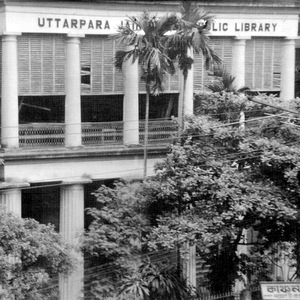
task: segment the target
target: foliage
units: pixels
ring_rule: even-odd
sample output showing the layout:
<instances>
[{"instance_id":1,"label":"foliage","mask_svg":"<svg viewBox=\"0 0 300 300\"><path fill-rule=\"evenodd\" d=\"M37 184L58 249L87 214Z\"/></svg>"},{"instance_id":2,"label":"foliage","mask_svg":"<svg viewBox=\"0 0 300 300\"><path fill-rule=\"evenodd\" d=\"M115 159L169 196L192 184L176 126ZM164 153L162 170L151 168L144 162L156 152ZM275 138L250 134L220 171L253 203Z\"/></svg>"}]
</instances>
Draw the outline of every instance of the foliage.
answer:
<instances>
[{"instance_id":1,"label":"foliage","mask_svg":"<svg viewBox=\"0 0 300 300\"><path fill-rule=\"evenodd\" d=\"M117 291L120 286L125 275L131 274L135 268L136 262L141 251L141 237L147 229L148 223L147 219L143 213L144 209L144 200L140 192L139 184L135 183L129 183L120 181L115 183L113 189L104 185L99 188L94 194L97 199L99 206L98 208L88 208L87 211L94 219L84 237L83 244L83 250L89 255L94 256L94 261L101 265L108 266L111 271L105 274L106 283L101 276L95 279L95 284L93 284L90 292L101 299L105 296L113 294Z\"/></svg>"},{"instance_id":2,"label":"foliage","mask_svg":"<svg viewBox=\"0 0 300 300\"><path fill-rule=\"evenodd\" d=\"M185 78L194 61L188 54L188 49L192 49L197 53L202 53L205 59L205 65L207 70L210 67L212 63L220 64L221 60L211 47L209 41L208 33L210 28L210 25L213 20L213 16L196 5L188 1L182 1L181 10L182 17L177 19L176 28L176 32L168 37L166 42L166 46L169 56L173 59L178 58L179 67L183 72Z\"/></svg>"},{"instance_id":3,"label":"foliage","mask_svg":"<svg viewBox=\"0 0 300 300\"><path fill-rule=\"evenodd\" d=\"M280 114L284 119L277 117L257 121L255 130L250 129L242 130L238 127L230 126L224 122L222 109L230 108L234 111L244 109L247 113L270 114L282 111L274 105L277 99L272 96L260 95L256 98L267 104L271 102L272 108L268 108L264 105L250 103L240 95L222 93L201 99L201 112L216 112L215 117L199 116L186 118L185 130L179 139L172 145L166 158L156 165L155 175L144 182L133 186L127 183L118 184L114 190L103 189L97 196L108 209L95 214L96 221L94 231L102 234L93 236L95 249L101 249L103 255L112 260L129 257L136 249L148 252L168 249L180 252L183 258L186 254L187 245L196 245L201 257L209 268L206 285L213 292L224 292L231 288L236 279L248 278L255 280L271 278L268 269L270 253L281 245L290 244L292 256L288 259L297 258L296 270L299 277L300 245L299 221L300 161L298 118L291 114ZM124 282L124 290L145 299L150 296L149 283L140 270L137 274L133 271L122 273L129 276ZM130 242L137 237L137 232L141 232L139 248ZM251 250L246 254L239 251L240 246L251 245ZM253 233L253 238L248 239L244 236L247 231ZM182 276L182 270L177 268L177 280L180 271ZM296 100L293 109L297 108ZM158 273L164 269L158 268Z\"/></svg>"},{"instance_id":4,"label":"foliage","mask_svg":"<svg viewBox=\"0 0 300 300\"><path fill-rule=\"evenodd\" d=\"M299 155L299 128L297 124L293 122L293 118L291 117L290 123L284 120L280 120L265 122L261 128L260 136L255 136L249 137L247 141L241 145L241 151L246 151L250 153L256 153L256 155L250 155L243 160L251 167L252 173L261 178L267 178L271 181L273 185L280 189L281 193L294 205L298 214L300 208L299 197L300 193L299 184L299 168L300 164ZM283 242L291 242L294 246L292 252L297 261L296 268L296 276L299 277L300 273L299 267L300 265L299 250L300 246L299 223L298 219L293 219L283 225L281 229L274 227L274 229L269 231L262 228L259 235L266 237L269 245L271 245L278 241L278 237ZM295 122L299 121L296 118Z\"/></svg>"},{"instance_id":5,"label":"foliage","mask_svg":"<svg viewBox=\"0 0 300 300\"><path fill-rule=\"evenodd\" d=\"M158 265L154 264L149 260L145 260L139 267L136 273L132 276L127 278L121 290L121 294L128 294L134 296L134 299L153 300L176 300L191 299L192 289L187 284L185 279L177 275L177 269L169 262L165 262Z\"/></svg>"},{"instance_id":6,"label":"foliage","mask_svg":"<svg viewBox=\"0 0 300 300\"><path fill-rule=\"evenodd\" d=\"M47 289L47 286L50 282L52 275L59 273L66 274L72 270L75 266L76 260L70 253L71 247L62 243L59 235L55 232L53 227L40 224L32 219L22 219L11 214L0 212L0 266L1 270L0 277L0 299L24 299L28 300L49 299L53 299L52 289Z\"/></svg>"},{"instance_id":7,"label":"foliage","mask_svg":"<svg viewBox=\"0 0 300 300\"><path fill-rule=\"evenodd\" d=\"M147 12L144 13L136 17L129 17L129 20L135 27L140 29L140 31L135 31L127 25L119 27L118 34L114 36L118 44L124 47L129 46L131 49L121 50L117 51L115 55L115 65L120 71L123 67L124 62L131 58L133 62L138 61L142 68L143 73L142 76L146 83L146 90L148 94L158 95L163 89L163 83L167 74L173 74L175 70L173 62L165 52L164 41L164 34L172 29L176 22L176 15L160 17L155 15L151 15Z\"/></svg>"},{"instance_id":8,"label":"foliage","mask_svg":"<svg viewBox=\"0 0 300 300\"><path fill-rule=\"evenodd\" d=\"M250 97L241 93L236 94L232 92L221 91L223 92L203 92L196 94L194 99L195 105L195 113L198 115L210 115L214 119L223 122L231 123L232 122L238 122L240 117L241 110L245 113L246 119L265 116L268 114L282 113L281 108L291 109L295 110L299 104L296 100L286 103L279 99L274 95L259 94L258 96Z\"/></svg>"},{"instance_id":9,"label":"foliage","mask_svg":"<svg viewBox=\"0 0 300 300\"><path fill-rule=\"evenodd\" d=\"M234 76L227 72L224 66L214 66L212 70L209 75L213 78L212 82L206 85L206 89L207 88L212 92L216 93L216 92L220 93L225 92L231 92L235 94L249 90L249 88L245 87L239 89L238 90L234 84L235 78Z\"/></svg>"}]
</instances>

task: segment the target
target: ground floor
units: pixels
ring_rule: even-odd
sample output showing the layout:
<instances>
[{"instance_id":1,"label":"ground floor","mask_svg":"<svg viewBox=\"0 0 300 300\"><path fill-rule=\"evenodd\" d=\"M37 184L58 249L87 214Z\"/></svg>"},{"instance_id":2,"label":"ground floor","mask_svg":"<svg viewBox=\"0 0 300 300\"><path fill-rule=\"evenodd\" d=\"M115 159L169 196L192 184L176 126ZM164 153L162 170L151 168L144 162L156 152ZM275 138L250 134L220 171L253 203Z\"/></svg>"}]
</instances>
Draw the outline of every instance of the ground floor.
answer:
<instances>
[{"instance_id":1,"label":"ground floor","mask_svg":"<svg viewBox=\"0 0 300 300\"><path fill-rule=\"evenodd\" d=\"M61 149L11 151L1 153L1 163L0 171L2 178L0 185L0 207L4 210L25 218L32 218L44 224L52 223L60 234L65 242L78 246L80 235L89 225L92 218L85 213L85 208L97 206L97 202L92 193L98 189L102 184L112 184L115 179L120 178L131 180L142 180L144 172L144 148L137 145L133 147L110 147L106 149L96 147L71 149L59 148ZM81 254L82 264L68 277L60 277L59 283L60 300L77 299L83 293L84 273L83 255ZM147 175L153 174L154 165L167 154L167 146L150 146L147 152Z\"/></svg>"}]
</instances>

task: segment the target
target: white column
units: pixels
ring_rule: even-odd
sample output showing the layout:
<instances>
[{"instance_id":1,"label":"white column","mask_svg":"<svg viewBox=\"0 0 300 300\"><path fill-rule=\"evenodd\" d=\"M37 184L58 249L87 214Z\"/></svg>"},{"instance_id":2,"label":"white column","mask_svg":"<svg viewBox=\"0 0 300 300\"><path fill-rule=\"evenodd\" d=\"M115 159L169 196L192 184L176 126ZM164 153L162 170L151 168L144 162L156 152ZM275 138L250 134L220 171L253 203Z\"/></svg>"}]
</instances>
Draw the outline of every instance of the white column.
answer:
<instances>
[{"instance_id":1,"label":"white column","mask_svg":"<svg viewBox=\"0 0 300 300\"><path fill-rule=\"evenodd\" d=\"M283 43L282 51L281 70L281 89L280 98L284 100L290 100L294 98L295 92L295 41L296 37L286 37Z\"/></svg>"},{"instance_id":2,"label":"white column","mask_svg":"<svg viewBox=\"0 0 300 300\"><path fill-rule=\"evenodd\" d=\"M236 78L235 79L233 83L233 84L237 89L241 88L245 86L245 58L246 40L251 38L249 37L236 37L233 42L232 51L232 64L231 75Z\"/></svg>"},{"instance_id":3,"label":"white column","mask_svg":"<svg viewBox=\"0 0 300 300\"><path fill-rule=\"evenodd\" d=\"M183 111L183 116L190 115L192 115L194 110L194 105L193 101L194 97L194 92L193 88L194 80L194 64L192 64L190 69L188 71L185 86L184 94ZM194 59L193 48L191 47L189 47L187 51L187 56L193 59Z\"/></svg>"},{"instance_id":4,"label":"white column","mask_svg":"<svg viewBox=\"0 0 300 300\"><path fill-rule=\"evenodd\" d=\"M188 115L192 115L193 114L194 106L193 102L194 86L194 68L192 63L191 68L187 72L187 76L185 80L182 72L180 72L180 85L179 89L180 91L178 103L178 119L180 126L182 126L184 121L184 117ZM187 51L187 56L192 58L193 59L194 57L193 52L193 48L189 47Z\"/></svg>"},{"instance_id":5,"label":"white column","mask_svg":"<svg viewBox=\"0 0 300 300\"><path fill-rule=\"evenodd\" d=\"M196 281L196 246L194 245L192 246L187 246L189 250L188 257L188 259L184 262L183 269L184 274L187 280L187 283L192 287L196 289L197 284Z\"/></svg>"},{"instance_id":6,"label":"white column","mask_svg":"<svg viewBox=\"0 0 300 300\"><path fill-rule=\"evenodd\" d=\"M73 36L69 35L67 39L66 54L66 76L65 89L66 93L65 106L65 147L76 147L81 146L81 76L80 53L80 37L84 36Z\"/></svg>"},{"instance_id":7,"label":"white column","mask_svg":"<svg viewBox=\"0 0 300 300\"><path fill-rule=\"evenodd\" d=\"M138 85L139 81L138 76L139 76L138 67L138 61L133 62L132 58L124 62L124 91L123 120L124 124L123 135L123 141L125 145L136 144L140 143L139 142L139 89ZM127 51L131 50L128 46Z\"/></svg>"},{"instance_id":8,"label":"white column","mask_svg":"<svg viewBox=\"0 0 300 300\"><path fill-rule=\"evenodd\" d=\"M0 185L0 210L13 213L18 216L21 217L21 188L30 186L30 184L25 182L20 183L12 182L1 182Z\"/></svg>"},{"instance_id":9,"label":"white column","mask_svg":"<svg viewBox=\"0 0 300 300\"><path fill-rule=\"evenodd\" d=\"M71 185L66 185L61 187L60 204L60 233L64 242L66 242L72 245L79 245L79 235L84 231L84 188L83 184L75 183ZM83 296L83 279L84 275L83 260L83 255L79 252L76 254L81 262L79 266L68 276L60 275L59 282L60 300L76 300Z\"/></svg>"},{"instance_id":10,"label":"white column","mask_svg":"<svg viewBox=\"0 0 300 300\"><path fill-rule=\"evenodd\" d=\"M4 190L0 191L0 209L8 213L9 212L21 217L21 190L17 189L7 189L9 190Z\"/></svg>"},{"instance_id":11,"label":"white column","mask_svg":"<svg viewBox=\"0 0 300 300\"><path fill-rule=\"evenodd\" d=\"M18 94L18 78L17 55L17 34L6 34L2 36L2 71L1 100L1 143L2 147L7 148L15 148L19 147L19 131Z\"/></svg>"}]
</instances>

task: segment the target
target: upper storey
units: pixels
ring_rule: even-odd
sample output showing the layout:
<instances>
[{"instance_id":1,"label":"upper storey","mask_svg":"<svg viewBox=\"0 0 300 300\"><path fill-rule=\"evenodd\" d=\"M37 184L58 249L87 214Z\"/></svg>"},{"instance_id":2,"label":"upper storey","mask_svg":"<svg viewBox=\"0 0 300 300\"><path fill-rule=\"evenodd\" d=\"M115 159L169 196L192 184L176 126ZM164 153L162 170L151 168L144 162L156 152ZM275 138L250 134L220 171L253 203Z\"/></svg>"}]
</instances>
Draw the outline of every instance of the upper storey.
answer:
<instances>
[{"instance_id":1,"label":"upper storey","mask_svg":"<svg viewBox=\"0 0 300 300\"><path fill-rule=\"evenodd\" d=\"M124 24L128 15L135 15L145 10L154 11L157 13L175 12L179 11L179 1L103 1L96 0L92 1L83 0L79 1L23 1L5 0L1 2L0 17L0 32L5 33L39 33L89 35L109 35L115 33L119 25ZM216 36L259 36L290 37L297 36L298 32L298 17L300 2L288 0L284 1L265 0L239 1L224 0L226 1L196 1L207 11L212 12L215 16L215 21L211 28L211 35Z\"/></svg>"}]
</instances>

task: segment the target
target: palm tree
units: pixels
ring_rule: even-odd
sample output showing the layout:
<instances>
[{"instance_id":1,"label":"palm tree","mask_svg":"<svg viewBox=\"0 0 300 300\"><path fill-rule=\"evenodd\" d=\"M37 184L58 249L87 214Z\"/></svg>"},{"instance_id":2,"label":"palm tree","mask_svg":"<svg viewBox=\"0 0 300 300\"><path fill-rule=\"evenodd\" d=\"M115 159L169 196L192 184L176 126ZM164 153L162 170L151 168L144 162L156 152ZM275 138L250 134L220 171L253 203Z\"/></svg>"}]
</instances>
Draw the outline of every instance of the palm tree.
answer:
<instances>
[{"instance_id":1,"label":"palm tree","mask_svg":"<svg viewBox=\"0 0 300 300\"><path fill-rule=\"evenodd\" d=\"M163 83L166 75L175 73L175 69L172 61L166 53L164 45L165 35L168 31L172 30L177 21L176 15L160 17L150 15L148 12L145 12L137 17L129 17L129 21L134 25L132 28L140 28L139 32L132 29L127 25L119 27L118 32L115 36L117 43L125 47L130 47L130 50L121 50L116 52L115 57L115 67L122 71L123 64L129 59L132 59L133 64L137 59L142 68L142 78L145 82L146 88L146 101L145 124L144 158L144 179L146 179L147 173L147 150L148 142L149 102L150 94L157 95L163 90Z\"/></svg>"},{"instance_id":2,"label":"palm tree","mask_svg":"<svg viewBox=\"0 0 300 300\"><path fill-rule=\"evenodd\" d=\"M181 129L183 128L184 110L185 99L184 98L188 73L194 62L193 57L193 52L198 53L202 53L205 59L205 66L207 70L213 64L221 64L221 60L217 54L213 50L209 44L209 39L208 34L210 25L213 20L213 16L206 12L198 6L193 4L189 1L183 1L181 7L181 13L182 15L177 24L177 31L174 35L170 35L166 43L168 54L171 59L178 59L179 67L183 75L183 91L181 107L181 113L179 116L179 123Z\"/></svg>"}]
</instances>

